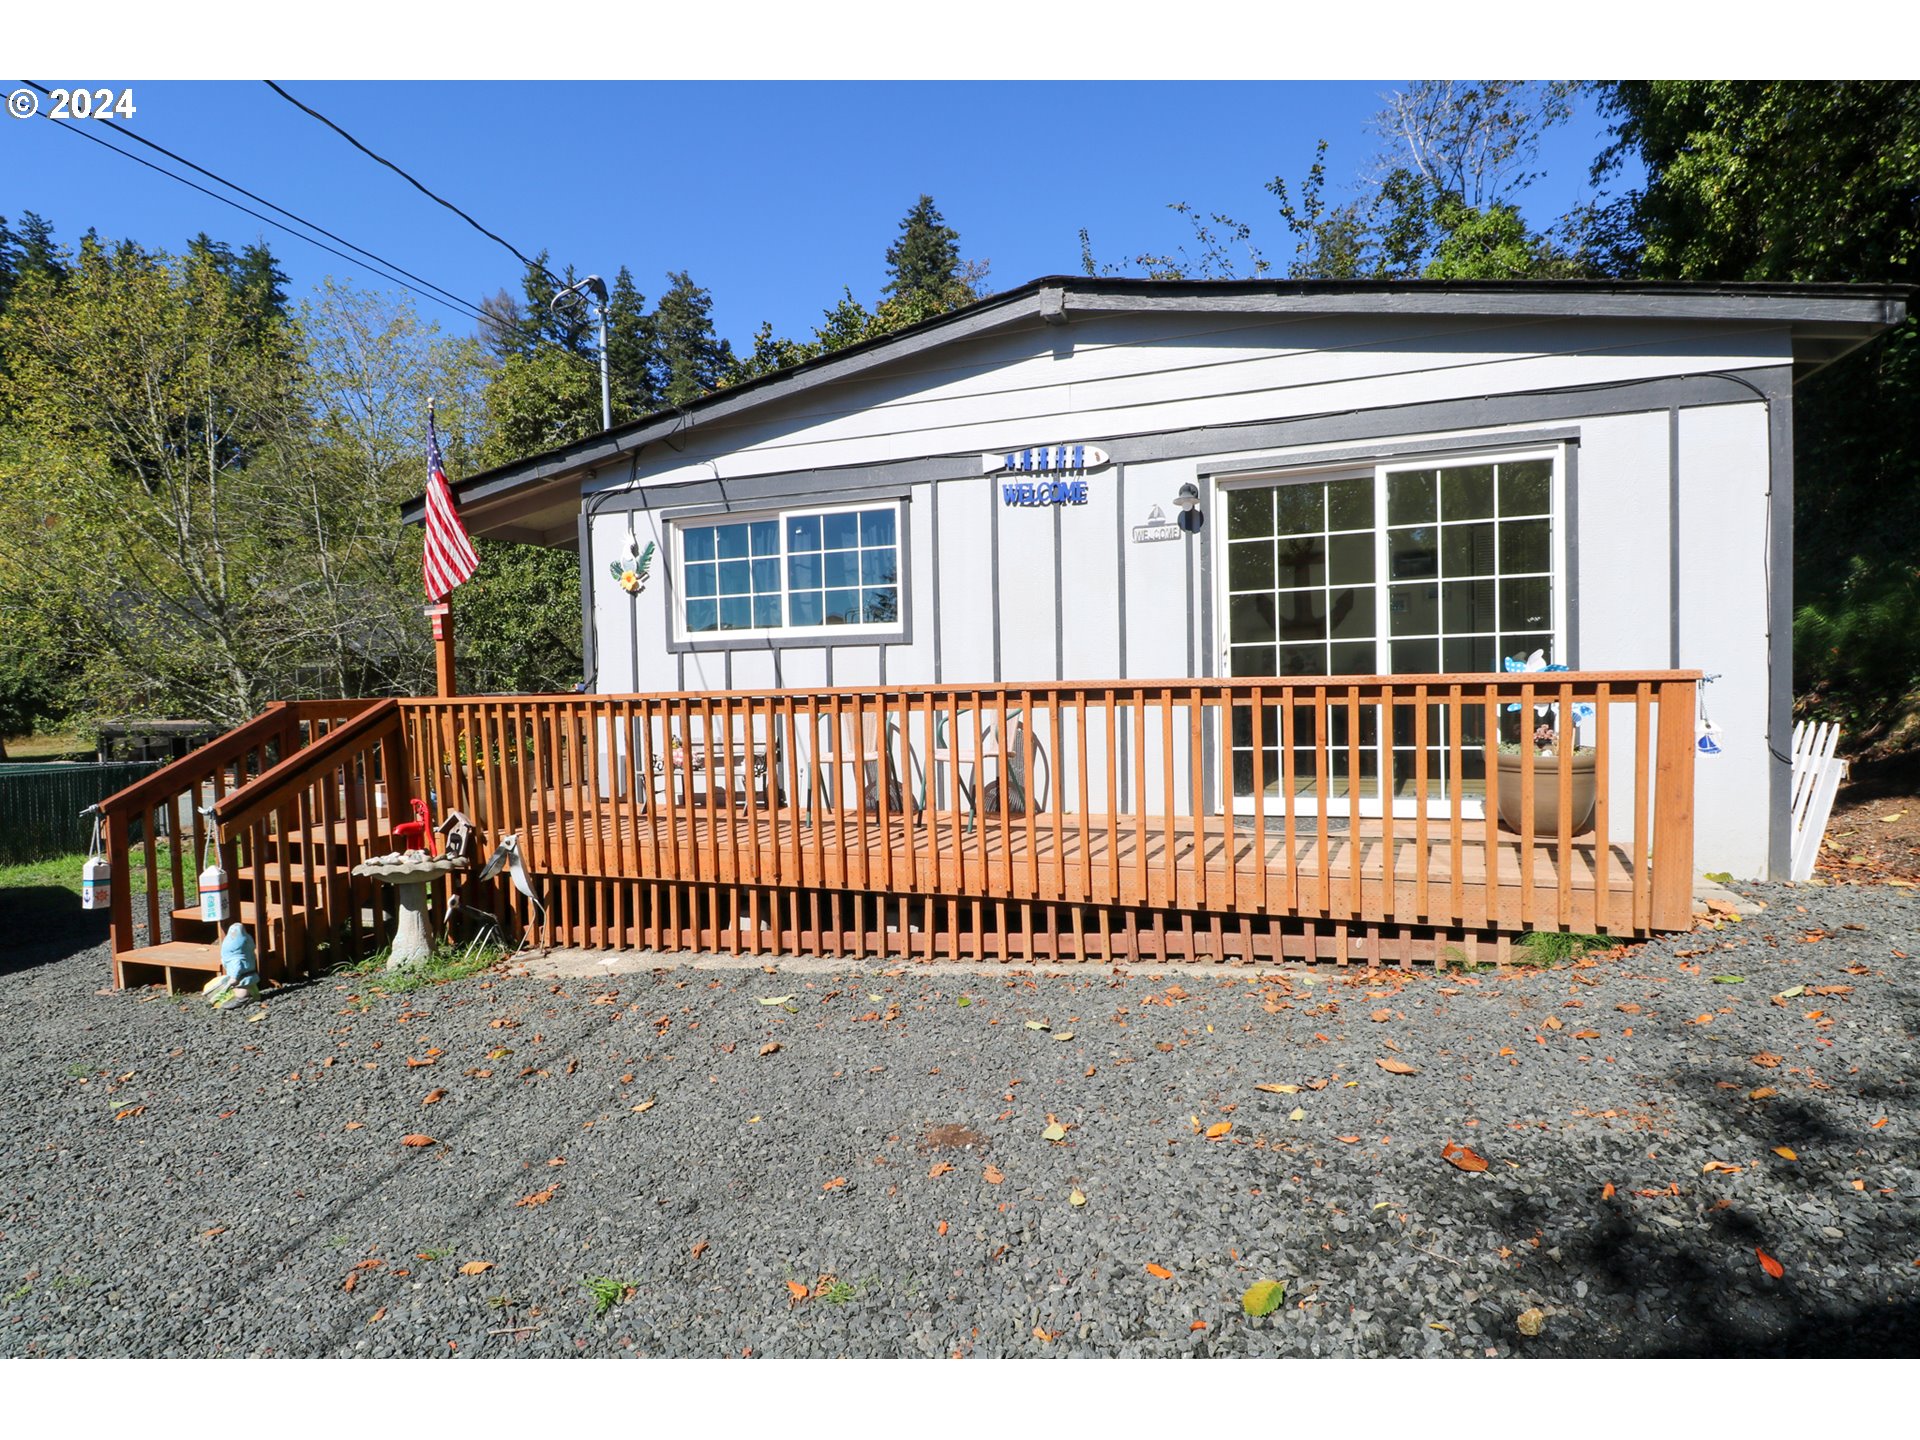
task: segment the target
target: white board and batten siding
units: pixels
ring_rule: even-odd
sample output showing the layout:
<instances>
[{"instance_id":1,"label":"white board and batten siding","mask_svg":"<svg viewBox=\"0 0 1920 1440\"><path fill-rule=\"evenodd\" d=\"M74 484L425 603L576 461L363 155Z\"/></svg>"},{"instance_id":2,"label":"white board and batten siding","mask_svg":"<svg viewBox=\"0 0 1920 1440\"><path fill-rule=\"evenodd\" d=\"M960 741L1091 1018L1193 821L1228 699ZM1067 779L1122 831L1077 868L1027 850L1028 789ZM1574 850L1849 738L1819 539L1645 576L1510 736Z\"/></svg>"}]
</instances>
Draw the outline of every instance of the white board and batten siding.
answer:
<instances>
[{"instance_id":1,"label":"white board and batten siding","mask_svg":"<svg viewBox=\"0 0 1920 1440\"><path fill-rule=\"evenodd\" d=\"M1766 731L1787 682L1768 627L1769 419L1765 399L1722 393L1697 406L1669 396L1633 403L1633 382L1745 373L1779 375L1792 356L1786 328L1699 321L1097 313L1063 326L1024 325L962 341L683 432L588 483L596 686L601 692L840 685L1145 679L1221 674L1222 616L1211 584L1221 527L1216 476L1238 464L1307 465L1322 453L1396 455L1484 449L1511 435L1558 456L1565 654L1585 669L1693 668L1718 675L1709 697L1724 753L1699 759L1696 864L1745 878L1785 869L1786 847L1769 799L1788 779ZM902 467L889 495L904 499L906 641L743 642L724 652L669 643L670 514L686 495L745 514L785 504L853 502L885 482L888 466ZM1088 473L1084 505L1006 506L998 477L981 475L981 454L1078 441L1106 449L1114 463ZM1140 544L1130 537L1157 505L1169 517L1182 483L1199 483L1209 524L1199 535ZM646 592L634 599L598 578L631 526L641 542L658 540L661 556ZM1355 414L1417 405L1425 423L1351 439ZM1487 397L1540 396L1541 419L1487 409ZM1232 429L1292 421L1299 439L1282 443ZM1206 455L1161 442L1199 430L1211 437ZM1589 386L1593 404L1567 397Z\"/></svg>"}]
</instances>

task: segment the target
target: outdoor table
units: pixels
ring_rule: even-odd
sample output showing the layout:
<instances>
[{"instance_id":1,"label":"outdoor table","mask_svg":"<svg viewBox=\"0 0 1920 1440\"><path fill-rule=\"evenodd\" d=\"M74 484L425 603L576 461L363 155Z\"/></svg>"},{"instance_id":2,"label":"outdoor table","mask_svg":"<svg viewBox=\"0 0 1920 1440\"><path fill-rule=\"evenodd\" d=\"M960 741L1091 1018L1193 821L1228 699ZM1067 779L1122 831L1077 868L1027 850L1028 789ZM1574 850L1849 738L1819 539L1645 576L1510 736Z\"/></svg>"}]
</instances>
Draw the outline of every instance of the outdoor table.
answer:
<instances>
[{"instance_id":1,"label":"outdoor table","mask_svg":"<svg viewBox=\"0 0 1920 1440\"><path fill-rule=\"evenodd\" d=\"M393 887L398 904L396 926L387 969L405 968L430 957L431 943L428 886L431 881L469 868L468 860L429 856L420 850L374 857L355 865L350 873Z\"/></svg>"}]
</instances>

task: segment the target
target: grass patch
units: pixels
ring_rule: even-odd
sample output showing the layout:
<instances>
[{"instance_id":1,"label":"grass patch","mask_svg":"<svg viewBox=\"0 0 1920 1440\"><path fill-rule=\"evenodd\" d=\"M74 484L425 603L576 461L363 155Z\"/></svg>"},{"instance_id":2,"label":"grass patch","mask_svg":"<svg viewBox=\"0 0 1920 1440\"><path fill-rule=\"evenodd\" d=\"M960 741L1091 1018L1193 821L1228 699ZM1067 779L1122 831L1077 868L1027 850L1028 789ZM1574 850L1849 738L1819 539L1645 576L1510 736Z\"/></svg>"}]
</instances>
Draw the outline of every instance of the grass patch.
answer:
<instances>
[{"instance_id":1,"label":"grass patch","mask_svg":"<svg viewBox=\"0 0 1920 1440\"><path fill-rule=\"evenodd\" d=\"M66 889L77 897L81 890L81 871L87 857L83 851L34 861L0 865L0 890L53 887ZM144 895L147 891L145 863L145 844L130 846L125 876L116 875L113 882L126 886L128 895ZM182 907L197 901L198 862L183 854L184 895L175 902ZM163 840L156 845L156 876L163 890L171 887L172 852L170 842Z\"/></svg>"},{"instance_id":2,"label":"grass patch","mask_svg":"<svg viewBox=\"0 0 1920 1440\"><path fill-rule=\"evenodd\" d=\"M334 974L365 977L369 992L386 995L404 994L470 977L497 965L510 952L504 944L486 945L471 949L443 943L436 944L427 960L401 970L389 971L385 968L391 954L391 947L385 947L363 960L341 967Z\"/></svg>"},{"instance_id":3,"label":"grass patch","mask_svg":"<svg viewBox=\"0 0 1920 1440\"><path fill-rule=\"evenodd\" d=\"M628 1282L604 1276L586 1278L582 1283L595 1301L595 1315L603 1315L615 1305L624 1299L633 1288Z\"/></svg>"},{"instance_id":4,"label":"grass patch","mask_svg":"<svg viewBox=\"0 0 1920 1440\"><path fill-rule=\"evenodd\" d=\"M420 1258L433 1261L443 1260L453 1255L456 1251L451 1247L424 1250L417 1252Z\"/></svg>"},{"instance_id":5,"label":"grass patch","mask_svg":"<svg viewBox=\"0 0 1920 1440\"><path fill-rule=\"evenodd\" d=\"M1554 931L1532 931L1522 938L1516 947L1512 958L1514 964L1544 967L1553 966L1595 951L1612 949L1618 942L1606 936Z\"/></svg>"}]
</instances>

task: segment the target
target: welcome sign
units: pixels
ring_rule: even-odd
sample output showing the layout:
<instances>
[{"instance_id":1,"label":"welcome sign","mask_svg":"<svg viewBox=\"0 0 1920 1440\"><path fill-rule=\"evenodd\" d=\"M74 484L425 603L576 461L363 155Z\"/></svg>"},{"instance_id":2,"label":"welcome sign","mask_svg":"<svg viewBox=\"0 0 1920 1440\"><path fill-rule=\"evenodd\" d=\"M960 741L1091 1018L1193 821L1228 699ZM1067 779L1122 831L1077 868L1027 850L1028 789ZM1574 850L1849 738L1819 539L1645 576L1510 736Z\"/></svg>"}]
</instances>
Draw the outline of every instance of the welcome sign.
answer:
<instances>
[{"instance_id":1,"label":"welcome sign","mask_svg":"<svg viewBox=\"0 0 1920 1440\"><path fill-rule=\"evenodd\" d=\"M1088 502L1087 480L1066 478L1108 465L1110 456L1098 447L1078 442L981 455L983 473L1039 477L1034 479L1008 478L1001 483L1003 505L1018 507L1081 505Z\"/></svg>"}]
</instances>

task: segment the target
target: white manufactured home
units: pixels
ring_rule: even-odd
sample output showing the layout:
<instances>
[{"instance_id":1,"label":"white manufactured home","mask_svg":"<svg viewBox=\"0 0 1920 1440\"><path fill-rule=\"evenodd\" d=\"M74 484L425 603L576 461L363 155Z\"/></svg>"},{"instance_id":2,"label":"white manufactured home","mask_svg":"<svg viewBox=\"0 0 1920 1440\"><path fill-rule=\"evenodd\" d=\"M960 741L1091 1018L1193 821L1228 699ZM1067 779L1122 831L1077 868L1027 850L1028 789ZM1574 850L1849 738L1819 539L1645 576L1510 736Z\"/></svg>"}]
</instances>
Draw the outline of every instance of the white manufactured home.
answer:
<instances>
[{"instance_id":1,"label":"white manufactured home","mask_svg":"<svg viewBox=\"0 0 1920 1440\"><path fill-rule=\"evenodd\" d=\"M1480 875L1494 883L1493 771L1518 750L1529 792L1562 785L1552 753L1600 748L1600 839L1574 884L1631 886L1653 850L1676 860L1691 833L1690 869L1785 878L1790 838L1793 402L1795 381L1905 318L1905 291L1872 286L1549 283L1174 282L1050 277L925 324L466 480L455 489L470 531L579 550L588 694L603 696L872 696L857 755L783 721L732 735L756 779L727 759L721 801L784 805L831 788L844 765L894 781L850 801L908 813L990 812L963 771L1020 748L1013 818L1147 815L1201 817L1183 845L1284 828L1385 839L1384 878L1396 876L1395 843L1454 854L1433 876L1414 858L1421 900L1398 920L1460 926L1470 917L1427 898L1427 881L1459 883L1464 843L1485 833ZM603 763L632 772L637 806L659 805L639 771L680 764L687 735L597 727ZM1155 699L1171 681L1211 684L1187 723ZM1509 672L1535 655L1571 674L1531 674L1524 715ZM1187 904L1177 880L1108 901ZM1308 905L1293 888L1286 904L1327 917L1330 883ZM1391 878L1380 902L1348 909L1395 921Z\"/></svg>"}]
</instances>

